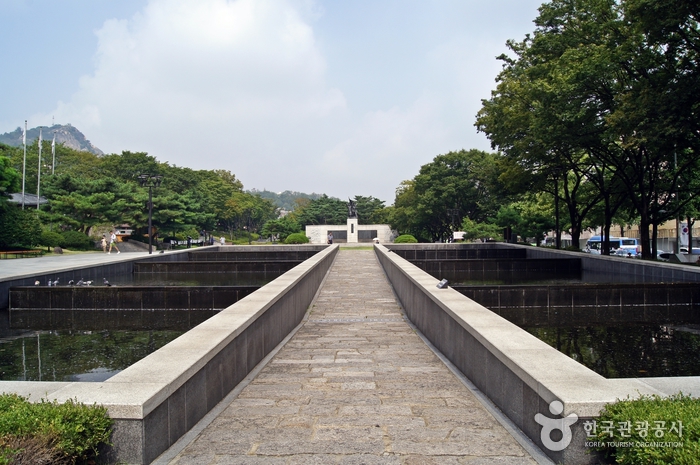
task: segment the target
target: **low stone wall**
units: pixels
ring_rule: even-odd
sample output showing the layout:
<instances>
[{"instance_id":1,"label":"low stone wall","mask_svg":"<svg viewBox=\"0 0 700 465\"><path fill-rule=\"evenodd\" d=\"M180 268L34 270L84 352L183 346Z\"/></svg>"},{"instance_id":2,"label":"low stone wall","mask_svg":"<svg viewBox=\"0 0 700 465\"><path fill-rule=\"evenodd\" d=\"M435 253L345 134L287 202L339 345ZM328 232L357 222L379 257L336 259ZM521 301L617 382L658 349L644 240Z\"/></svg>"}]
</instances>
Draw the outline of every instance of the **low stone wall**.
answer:
<instances>
[{"instance_id":1,"label":"low stone wall","mask_svg":"<svg viewBox=\"0 0 700 465\"><path fill-rule=\"evenodd\" d=\"M140 262L134 263L134 273L184 273L188 274L199 273L224 273L232 275L241 274L267 276L277 276L291 269L300 263L302 260L273 260L268 261L243 261L239 262L221 261L198 261L176 262Z\"/></svg>"},{"instance_id":2,"label":"low stone wall","mask_svg":"<svg viewBox=\"0 0 700 465\"><path fill-rule=\"evenodd\" d=\"M188 253L187 259L191 261L233 261L237 262L246 261L292 260L295 260L300 262L306 260L325 247L325 245L317 246L306 245L304 246L290 246L274 245L261 248L260 246L238 246L232 247L220 246L213 250L209 250L212 248L196 249Z\"/></svg>"},{"instance_id":3,"label":"low stone wall","mask_svg":"<svg viewBox=\"0 0 700 465\"><path fill-rule=\"evenodd\" d=\"M661 261L650 261L632 258L596 255L572 251L566 251L540 247L535 247L512 244L503 244L502 247L525 250L528 258L577 257L581 259L581 270L588 277L594 278L599 275L603 278L599 282L632 282L645 283L700 282L700 266L675 264Z\"/></svg>"},{"instance_id":4,"label":"low stone wall","mask_svg":"<svg viewBox=\"0 0 700 465\"><path fill-rule=\"evenodd\" d=\"M696 283L640 284L618 283L620 284L575 284L554 286L540 285L458 286L453 287L467 297L477 302L519 326L578 326L603 325L611 323L700 323L700 288Z\"/></svg>"},{"instance_id":5,"label":"low stone wall","mask_svg":"<svg viewBox=\"0 0 700 465\"><path fill-rule=\"evenodd\" d=\"M261 360L299 324L334 259L338 245L328 247L280 277L204 322L155 352L102 383L68 382L22 382L0 381L0 392L14 392L34 400L47 399L62 402L72 398L88 404L106 405L109 414L115 421L111 459L130 464L149 464L179 439L234 388Z\"/></svg>"},{"instance_id":6,"label":"low stone wall","mask_svg":"<svg viewBox=\"0 0 700 465\"><path fill-rule=\"evenodd\" d=\"M490 258L488 259L413 259L408 261L434 276L458 282L474 281L478 282L489 281L503 281L507 282L526 275L530 280L559 279L581 279L581 264L579 258L554 258L532 259L521 258L513 259Z\"/></svg>"},{"instance_id":7,"label":"low stone wall","mask_svg":"<svg viewBox=\"0 0 700 465\"><path fill-rule=\"evenodd\" d=\"M419 260L453 260L476 259L523 259L527 258L527 252L525 249L505 248L497 248L497 243L484 243L476 246L464 244L451 244L447 246L443 244L422 244L418 247L408 244L392 244L389 249L406 259L410 261Z\"/></svg>"},{"instance_id":8,"label":"low stone wall","mask_svg":"<svg viewBox=\"0 0 700 465\"><path fill-rule=\"evenodd\" d=\"M175 286L63 287L15 287L10 290L9 329L49 330L136 330L140 329L163 330L188 330L260 288L262 286L195 286L179 287Z\"/></svg>"},{"instance_id":9,"label":"low stone wall","mask_svg":"<svg viewBox=\"0 0 700 465\"><path fill-rule=\"evenodd\" d=\"M597 459L585 445L587 437L583 425L587 421L594 420L605 405L627 397L634 398L644 394L671 395L680 391L700 397L700 377L625 379L606 379L563 354L511 323L451 288L439 289L435 286L439 281L381 245L375 245L375 251L408 317L418 329L518 427L554 461L570 465L598 463ZM578 418L571 428L572 440L563 450L557 451L546 447L542 439L549 440L542 427L534 420L537 413L551 420L575 414ZM563 404L561 415L554 415L550 410L550 403L556 400ZM426 249L436 249L436 245L429 245Z\"/></svg>"}]
</instances>

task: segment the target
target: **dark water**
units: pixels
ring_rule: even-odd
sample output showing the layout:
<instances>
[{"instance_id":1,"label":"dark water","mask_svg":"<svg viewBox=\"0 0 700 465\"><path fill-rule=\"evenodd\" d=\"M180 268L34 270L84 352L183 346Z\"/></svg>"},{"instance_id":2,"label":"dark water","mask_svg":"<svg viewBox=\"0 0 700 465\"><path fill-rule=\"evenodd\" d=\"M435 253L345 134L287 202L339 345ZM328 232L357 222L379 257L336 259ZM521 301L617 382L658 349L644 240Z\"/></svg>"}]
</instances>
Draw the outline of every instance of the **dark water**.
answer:
<instances>
[{"instance_id":1,"label":"dark water","mask_svg":"<svg viewBox=\"0 0 700 465\"><path fill-rule=\"evenodd\" d=\"M690 376L700 376L700 325L690 325L627 324L621 325L581 327L524 327L524 329L566 355L607 378Z\"/></svg>"},{"instance_id":2,"label":"dark water","mask_svg":"<svg viewBox=\"0 0 700 465\"><path fill-rule=\"evenodd\" d=\"M29 381L87 381L98 382L107 379L181 335L184 331L29 331L10 337L0 339L0 380Z\"/></svg>"}]
</instances>

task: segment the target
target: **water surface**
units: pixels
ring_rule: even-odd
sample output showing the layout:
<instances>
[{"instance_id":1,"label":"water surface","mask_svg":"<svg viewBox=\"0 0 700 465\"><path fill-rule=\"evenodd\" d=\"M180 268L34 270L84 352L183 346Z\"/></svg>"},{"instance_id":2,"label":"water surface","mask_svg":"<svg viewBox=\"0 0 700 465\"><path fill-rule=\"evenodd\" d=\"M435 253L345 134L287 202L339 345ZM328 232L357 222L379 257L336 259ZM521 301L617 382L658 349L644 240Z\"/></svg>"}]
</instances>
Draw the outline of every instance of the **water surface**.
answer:
<instances>
[{"instance_id":1,"label":"water surface","mask_svg":"<svg viewBox=\"0 0 700 465\"><path fill-rule=\"evenodd\" d=\"M87 381L98 382L106 380L181 335L185 331L139 331L106 330L102 331L34 331L16 332L11 336L6 335L0 341L0 380L27 381Z\"/></svg>"},{"instance_id":2,"label":"water surface","mask_svg":"<svg viewBox=\"0 0 700 465\"><path fill-rule=\"evenodd\" d=\"M700 325L623 324L619 325L581 327L523 327L527 331L561 352L596 372L607 378L661 377L678 376L700 376Z\"/></svg>"}]
</instances>

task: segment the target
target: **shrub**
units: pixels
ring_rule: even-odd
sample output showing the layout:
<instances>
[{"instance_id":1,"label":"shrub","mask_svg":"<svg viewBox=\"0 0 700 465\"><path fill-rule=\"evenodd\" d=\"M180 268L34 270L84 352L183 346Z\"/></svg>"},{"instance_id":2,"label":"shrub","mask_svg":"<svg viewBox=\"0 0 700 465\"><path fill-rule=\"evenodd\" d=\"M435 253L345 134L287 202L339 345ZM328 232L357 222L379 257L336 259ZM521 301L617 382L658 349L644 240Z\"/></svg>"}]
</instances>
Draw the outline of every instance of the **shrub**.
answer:
<instances>
[{"instance_id":1,"label":"shrub","mask_svg":"<svg viewBox=\"0 0 700 465\"><path fill-rule=\"evenodd\" d=\"M404 234L399 236L394 239L394 243L418 243L417 239L413 236L408 234Z\"/></svg>"},{"instance_id":2,"label":"shrub","mask_svg":"<svg viewBox=\"0 0 700 465\"><path fill-rule=\"evenodd\" d=\"M309 242L309 238L303 233L293 233L295 234L291 234L286 238L285 243L288 244L302 244L307 243Z\"/></svg>"},{"instance_id":3,"label":"shrub","mask_svg":"<svg viewBox=\"0 0 700 465\"><path fill-rule=\"evenodd\" d=\"M98 406L88 406L70 400L63 404L43 400L38 403L31 403L26 399L15 394L1 394L0 399L0 464L21 463L21 454L26 454L30 450L53 456L51 463L72 463L88 461L97 456L99 444L109 444L109 438L111 433L112 421L107 414L106 408Z\"/></svg>"},{"instance_id":4,"label":"shrub","mask_svg":"<svg viewBox=\"0 0 700 465\"><path fill-rule=\"evenodd\" d=\"M596 441L603 444L596 449L603 452L609 457L614 457L617 464L653 464L670 463L678 465L698 464L700 455L700 400L679 394L666 398L655 396L646 396L633 400L628 399L607 405L596 422ZM629 436L622 436L618 426L623 423L631 425ZM602 421L614 427L611 432L601 431ZM654 422L664 422L663 436L653 427L662 425ZM614 443L627 445L631 447L614 447ZM682 431L678 428L682 423ZM670 428L675 425L675 431Z\"/></svg>"},{"instance_id":5,"label":"shrub","mask_svg":"<svg viewBox=\"0 0 700 465\"><path fill-rule=\"evenodd\" d=\"M66 231L62 233L63 240L59 245L63 248L79 250L89 250L94 247L94 243L89 237L82 233L78 231Z\"/></svg>"},{"instance_id":6,"label":"shrub","mask_svg":"<svg viewBox=\"0 0 700 465\"><path fill-rule=\"evenodd\" d=\"M0 248L4 248L8 249L32 247L38 244L41 234L41 226L39 221L36 216L36 210L28 209L22 210L11 204L5 205L0 204Z\"/></svg>"},{"instance_id":7,"label":"shrub","mask_svg":"<svg viewBox=\"0 0 700 465\"><path fill-rule=\"evenodd\" d=\"M63 241L63 236L59 233L52 231L44 231L41 235L40 240L40 244L45 246L48 248L52 248L60 245Z\"/></svg>"}]
</instances>

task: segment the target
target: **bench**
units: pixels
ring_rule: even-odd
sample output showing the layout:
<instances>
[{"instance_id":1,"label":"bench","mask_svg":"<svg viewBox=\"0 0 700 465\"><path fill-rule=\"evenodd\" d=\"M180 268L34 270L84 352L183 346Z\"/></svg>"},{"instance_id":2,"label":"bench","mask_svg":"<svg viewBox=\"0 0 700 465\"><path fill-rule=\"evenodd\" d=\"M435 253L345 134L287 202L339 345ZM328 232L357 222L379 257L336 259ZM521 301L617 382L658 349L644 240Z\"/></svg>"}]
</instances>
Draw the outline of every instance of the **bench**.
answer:
<instances>
[{"instance_id":1,"label":"bench","mask_svg":"<svg viewBox=\"0 0 700 465\"><path fill-rule=\"evenodd\" d=\"M32 249L34 250L20 250L0 251L0 256L5 259L11 258L23 258L34 257L43 255L44 251L42 250Z\"/></svg>"}]
</instances>

